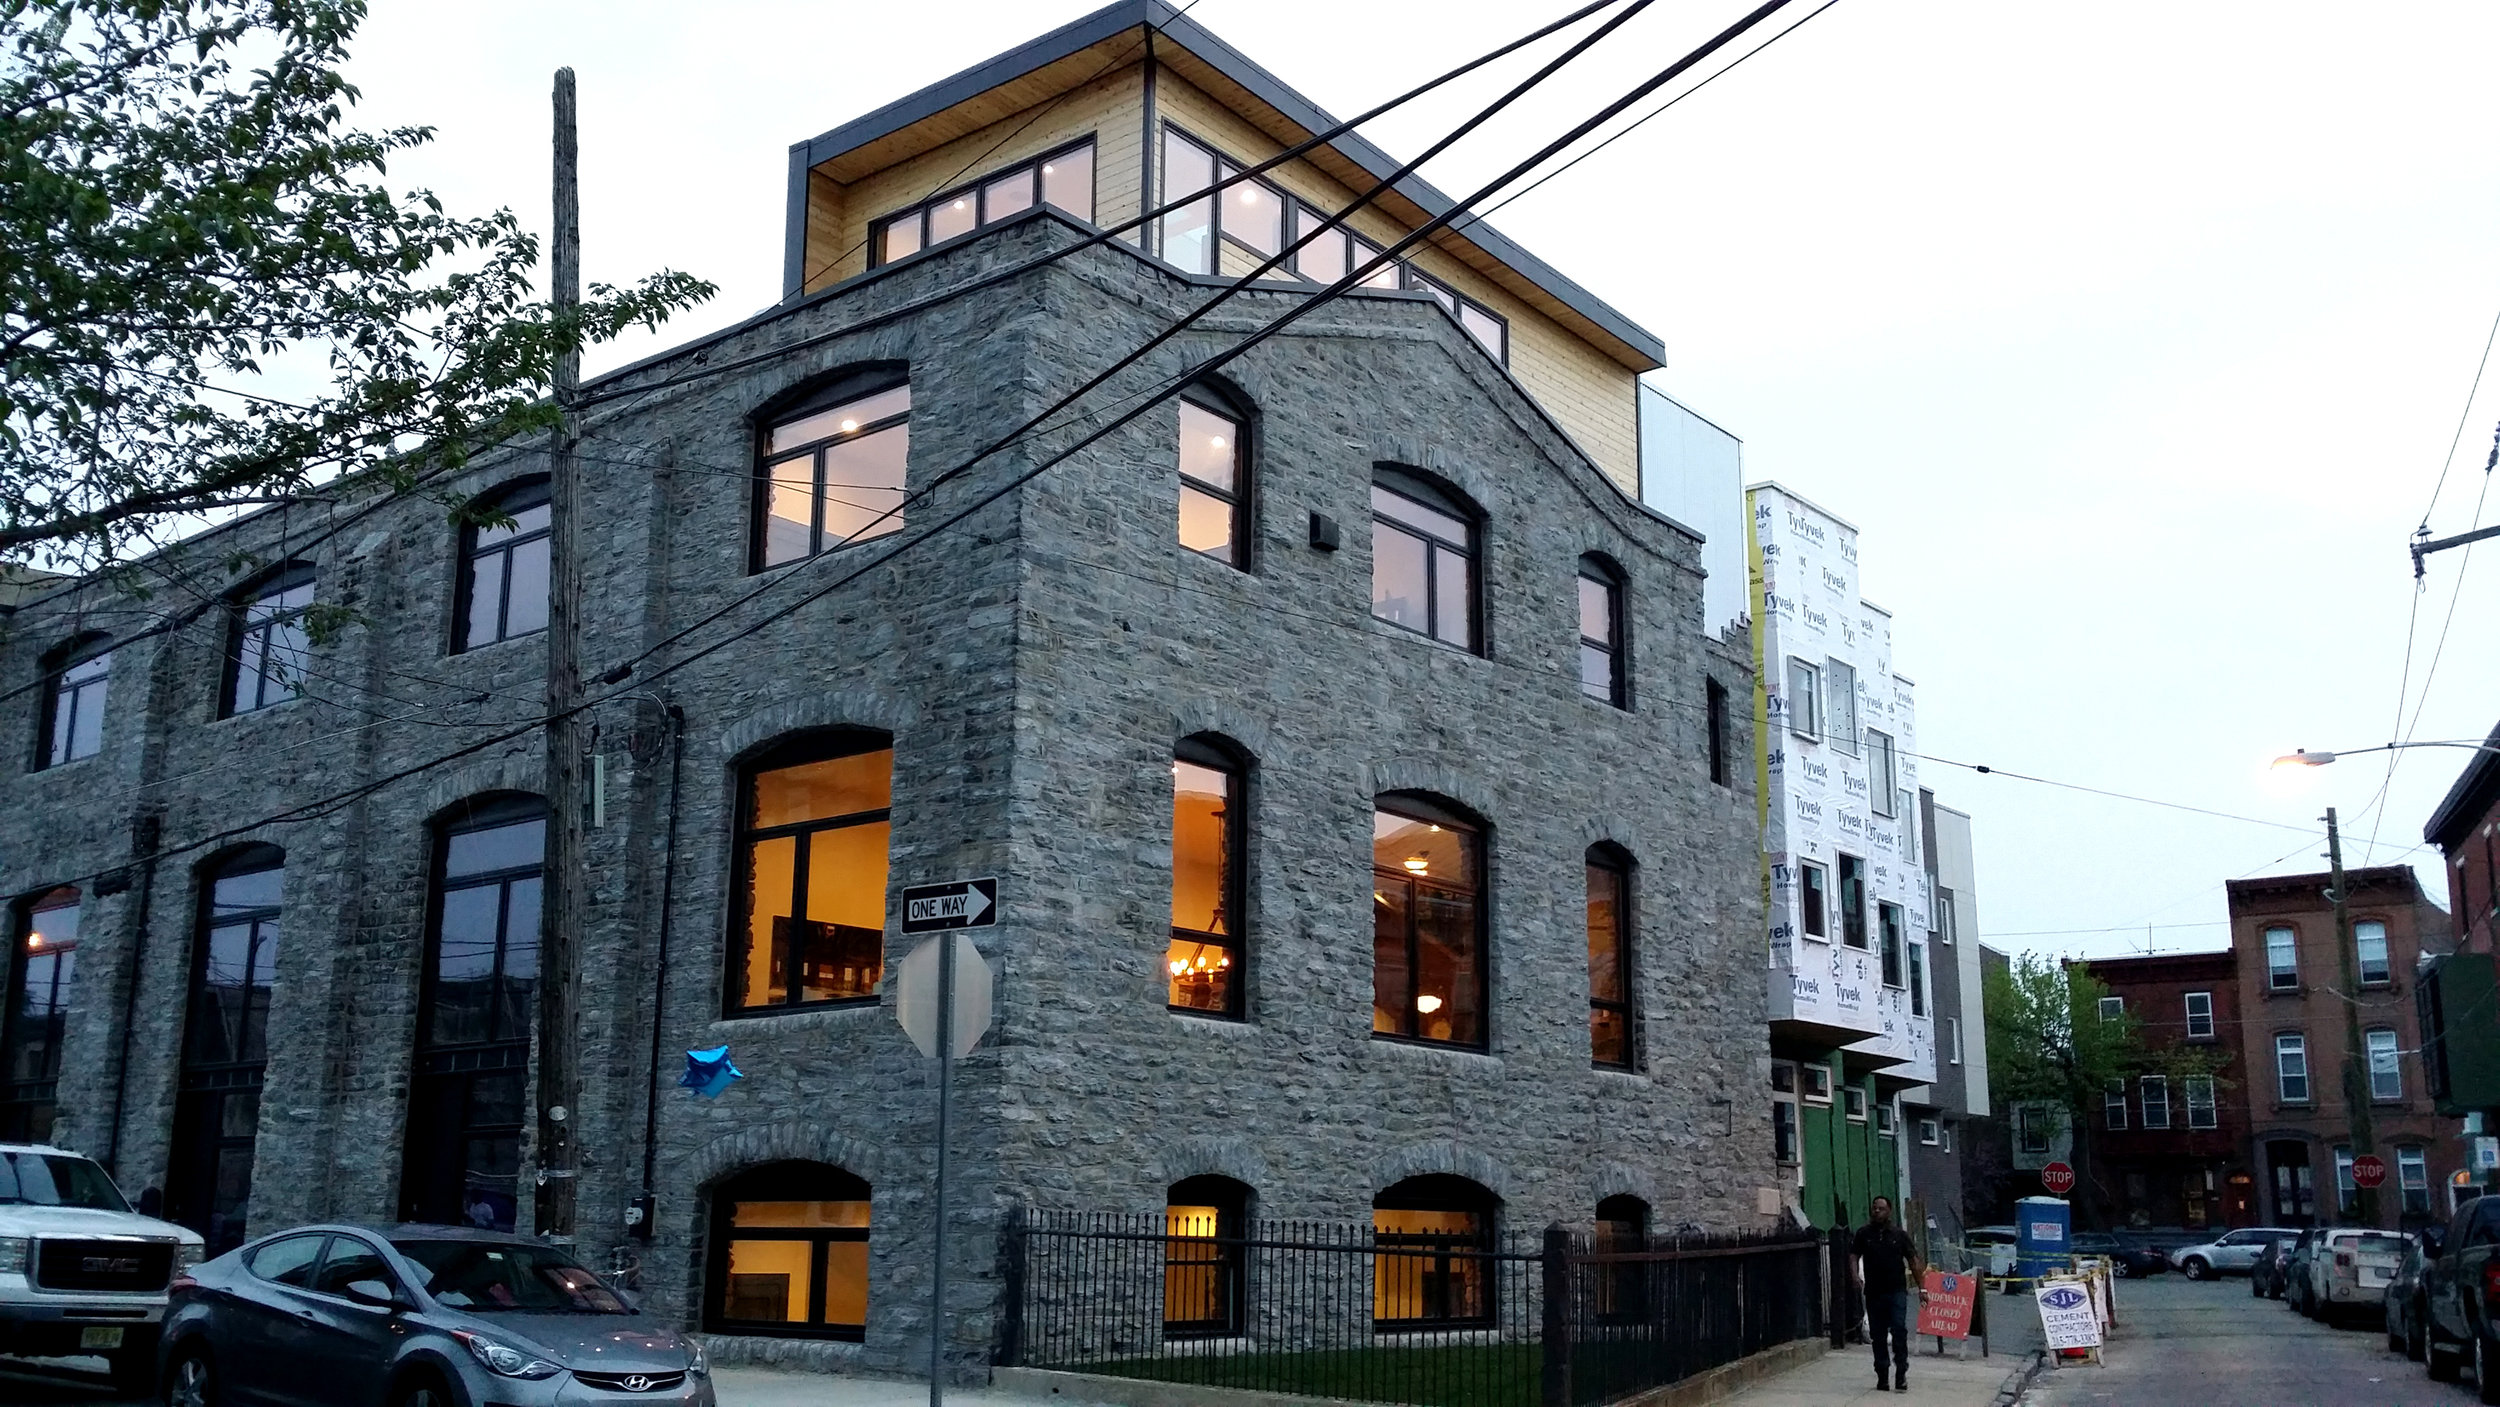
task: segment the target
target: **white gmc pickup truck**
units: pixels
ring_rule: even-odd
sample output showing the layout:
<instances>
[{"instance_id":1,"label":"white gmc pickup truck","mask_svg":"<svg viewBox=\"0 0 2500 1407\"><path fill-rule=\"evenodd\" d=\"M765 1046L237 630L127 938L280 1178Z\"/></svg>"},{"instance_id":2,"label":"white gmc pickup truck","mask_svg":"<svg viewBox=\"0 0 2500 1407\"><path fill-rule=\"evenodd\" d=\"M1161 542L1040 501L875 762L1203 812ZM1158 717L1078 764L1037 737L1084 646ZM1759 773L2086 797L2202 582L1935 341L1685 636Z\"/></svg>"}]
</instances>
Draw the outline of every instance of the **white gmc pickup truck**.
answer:
<instances>
[{"instance_id":1,"label":"white gmc pickup truck","mask_svg":"<svg viewBox=\"0 0 2500 1407\"><path fill-rule=\"evenodd\" d=\"M155 1352L171 1279L199 1261L204 1243L199 1234L183 1227L135 1213L102 1167L82 1155L49 1146L0 1143L0 1353L34 1356L104 1356L118 1385L146 1392L153 1384Z\"/></svg>"}]
</instances>

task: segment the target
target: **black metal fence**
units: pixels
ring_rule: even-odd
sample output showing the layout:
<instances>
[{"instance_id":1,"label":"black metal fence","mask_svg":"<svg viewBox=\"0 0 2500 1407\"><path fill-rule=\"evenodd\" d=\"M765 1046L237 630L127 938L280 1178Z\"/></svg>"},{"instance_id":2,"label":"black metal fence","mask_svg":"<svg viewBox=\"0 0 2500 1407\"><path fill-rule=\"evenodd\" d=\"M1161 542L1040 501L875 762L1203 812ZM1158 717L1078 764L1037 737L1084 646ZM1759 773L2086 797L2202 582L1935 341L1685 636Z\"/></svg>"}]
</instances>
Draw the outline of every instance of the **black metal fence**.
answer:
<instances>
[{"instance_id":1,"label":"black metal fence","mask_svg":"<svg viewBox=\"0 0 2500 1407\"><path fill-rule=\"evenodd\" d=\"M1376 1230L1372 1226L1297 1222L1185 1225L1162 1216L1019 1211L1001 1241L1008 1295L998 1359L1007 1364L1423 1407L1576 1407L1619 1399L1821 1330L1819 1244L1814 1236L1695 1238L1595 1245L1555 1228L1540 1239Z\"/></svg>"}]
</instances>

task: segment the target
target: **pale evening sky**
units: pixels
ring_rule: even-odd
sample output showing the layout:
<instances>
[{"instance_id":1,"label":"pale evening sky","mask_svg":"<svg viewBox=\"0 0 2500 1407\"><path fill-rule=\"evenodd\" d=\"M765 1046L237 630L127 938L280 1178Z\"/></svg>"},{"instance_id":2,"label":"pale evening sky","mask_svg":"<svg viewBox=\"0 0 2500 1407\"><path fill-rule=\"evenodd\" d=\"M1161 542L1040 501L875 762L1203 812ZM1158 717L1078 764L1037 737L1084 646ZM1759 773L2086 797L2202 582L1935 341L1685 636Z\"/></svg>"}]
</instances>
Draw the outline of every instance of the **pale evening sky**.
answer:
<instances>
[{"instance_id":1,"label":"pale evening sky","mask_svg":"<svg viewBox=\"0 0 2500 1407\"><path fill-rule=\"evenodd\" d=\"M2486 4L2136 3L2060 6L1987 0L1844 0L1791 37L1496 217L1499 228L1666 340L1670 364L1655 384L1744 438L1747 479L1779 479L1859 526L1867 595L1895 613L1895 667L1917 681L1922 752L2296 826L2341 806L2350 862L2422 861L2420 826L2469 753L2413 751L2378 813L2382 755L2340 762L2289 794L2263 763L2292 747L2358 748L2393 738L2413 585L2405 553L2464 411L2464 435L2430 525L2443 536L2472 524L2500 403L2500 369L2465 403L2500 297L2500 149L2487 108L2500 9ZM503 204L545 229L549 74L564 63L580 74L586 276L614 281L672 265L721 284L715 304L592 363L606 367L760 309L778 296L787 146L1094 9L1086 0L926 4L376 1L349 72L366 92L360 124L434 124L437 143L391 173L470 213ZM1929 764L1923 782L1975 817L1984 935L1999 946L2077 953L2167 948L2219 946L2224 878L2308 866L2323 840ZM1567 8L1416 0L1200 0L1190 15L1333 112L1351 114ZM1735 0L1662 0L1561 81L1425 172L1444 191L1468 189L1749 7ZM2489 648L2500 565L2435 556L2420 608L2408 721L2462 572L2463 590L2415 738L2481 738L2500 712L2500 660ZM1369 131L1394 156L1416 151L1493 90L1480 82Z\"/></svg>"}]
</instances>

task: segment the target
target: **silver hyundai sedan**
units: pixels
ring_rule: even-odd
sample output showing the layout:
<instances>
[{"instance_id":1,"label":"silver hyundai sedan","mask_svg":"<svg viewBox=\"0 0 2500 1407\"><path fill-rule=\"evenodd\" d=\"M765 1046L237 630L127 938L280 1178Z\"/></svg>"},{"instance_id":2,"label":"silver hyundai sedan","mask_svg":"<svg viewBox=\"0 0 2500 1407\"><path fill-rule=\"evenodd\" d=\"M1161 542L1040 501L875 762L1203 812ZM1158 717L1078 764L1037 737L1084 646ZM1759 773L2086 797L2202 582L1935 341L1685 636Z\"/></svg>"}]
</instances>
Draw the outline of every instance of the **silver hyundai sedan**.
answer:
<instances>
[{"instance_id":1,"label":"silver hyundai sedan","mask_svg":"<svg viewBox=\"0 0 2500 1407\"><path fill-rule=\"evenodd\" d=\"M443 1226L406 1225L385 1230L341 1225L301 1227L254 1241L174 1280L161 1346L167 1402L175 1407L254 1403L282 1407L464 1407L565 1407L625 1403L714 1407L715 1397L701 1346L644 1316L562 1250L514 1235Z\"/></svg>"}]
</instances>

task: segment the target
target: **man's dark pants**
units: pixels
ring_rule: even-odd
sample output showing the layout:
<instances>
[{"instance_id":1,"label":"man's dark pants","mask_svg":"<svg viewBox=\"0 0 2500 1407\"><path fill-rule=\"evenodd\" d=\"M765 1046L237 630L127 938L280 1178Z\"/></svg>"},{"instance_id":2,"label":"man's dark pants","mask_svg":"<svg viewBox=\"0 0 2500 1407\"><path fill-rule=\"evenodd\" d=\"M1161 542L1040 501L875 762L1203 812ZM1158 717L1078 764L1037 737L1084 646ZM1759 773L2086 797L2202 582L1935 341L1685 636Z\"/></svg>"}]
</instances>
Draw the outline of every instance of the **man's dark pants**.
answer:
<instances>
[{"instance_id":1,"label":"man's dark pants","mask_svg":"<svg viewBox=\"0 0 2500 1407\"><path fill-rule=\"evenodd\" d=\"M1910 1296L1906 1290L1886 1293L1868 1293L1867 1298L1868 1331L1873 1353L1875 1370L1880 1378L1887 1379L1894 1371L1905 1375L1909 1354L1908 1319Z\"/></svg>"}]
</instances>

